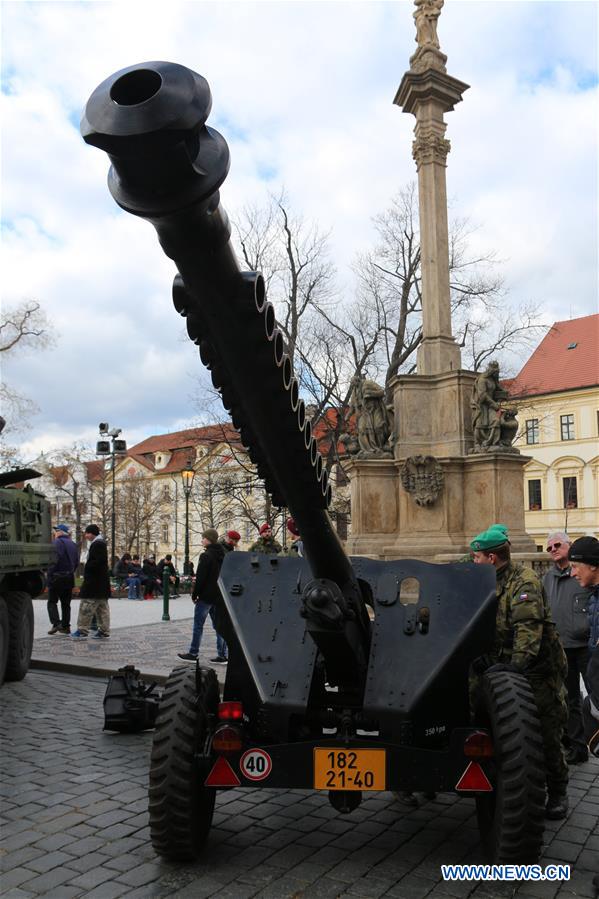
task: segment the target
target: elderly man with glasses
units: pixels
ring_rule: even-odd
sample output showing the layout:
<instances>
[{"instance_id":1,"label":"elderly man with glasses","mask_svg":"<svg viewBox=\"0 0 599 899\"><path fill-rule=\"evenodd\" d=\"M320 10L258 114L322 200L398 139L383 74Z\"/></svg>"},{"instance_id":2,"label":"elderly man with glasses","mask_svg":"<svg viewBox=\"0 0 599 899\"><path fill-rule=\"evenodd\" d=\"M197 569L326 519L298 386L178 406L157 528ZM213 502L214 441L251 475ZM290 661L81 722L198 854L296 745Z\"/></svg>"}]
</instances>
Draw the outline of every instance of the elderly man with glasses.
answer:
<instances>
[{"instance_id":1,"label":"elderly man with glasses","mask_svg":"<svg viewBox=\"0 0 599 899\"><path fill-rule=\"evenodd\" d=\"M554 564L544 577L543 584L550 605L552 614L566 654L568 665L566 684L569 710L568 727L568 747L567 760L570 765L587 761L588 757L582 718L582 702L580 690L580 676L584 679L588 661L588 637L589 633L588 608L591 590L582 587L573 576L568 554L572 542L564 531L556 531L549 534L547 541L547 550Z\"/></svg>"}]
</instances>

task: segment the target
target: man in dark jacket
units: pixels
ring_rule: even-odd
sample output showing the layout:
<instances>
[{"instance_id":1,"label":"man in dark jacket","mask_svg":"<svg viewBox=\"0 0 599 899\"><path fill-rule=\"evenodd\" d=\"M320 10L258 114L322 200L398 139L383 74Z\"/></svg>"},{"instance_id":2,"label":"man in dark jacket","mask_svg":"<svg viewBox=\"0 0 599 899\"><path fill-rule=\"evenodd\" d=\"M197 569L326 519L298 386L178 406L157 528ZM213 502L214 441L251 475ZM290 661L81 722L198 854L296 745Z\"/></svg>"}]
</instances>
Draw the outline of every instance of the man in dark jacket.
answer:
<instances>
[{"instance_id":1,"label":"man in dark jacket","mask_svg":"<svg viewBox=\"0 0 599 899\"><path fill-rule=\"evenodd\" d=\"M178 653L179 658L188 661L197 661L205 621L209 614L217 635L217 658L212 660L223 663L227 663L228 653L226 642L217 631L217 606L221 606L222 600L218 583L218 579L225 551L218 541L218 532L213 528L209 528L203 532L202 541L204 552L200 555L197 568L197 573L192 594L192 600L195 606L193 627L191 644L188 653Z\"/></svg>"},{"instance_id":2,"label":"man in dark jacket","mask_svg":"<svg viewBox=\"0 0 599 899\"><path fill-rule=\"evenodd\" d=\"M588 650L587 646L589 634L588 609L590 590L582 588L573 576L568 556L571 541L565 531L556 531L549 534L547 541L547 550L554 564L544 577L543 586L551 607L552 616L563 645L568 663L566 682L569 712L567 733L568 745L567 761L571 765L587 761L588 753L582 720L582 700L580 690L580 676L585 676L588 660Z\"/></svg>"},{"instance_id":3,"label":"man in dark jacket","mask_svg":"<svg viewBox=\"0 0 599 899\"><path fill-rule=\"evenodd\" d=\"M162 583L160 579L158 567L156 564L154 555L150 555L144 559L142 569L145 579L144 599L148 599L153 598L154 593L162 593Z\"/></svg>"},{"instance_id":4,"label":"man in dark jacket","mask_svg":"<svg viewBox=\"0 0 599 899\"><path fill-rule=\"evenodd\" d=\"M52 635L57 633L70 634L71 601L73 588L75 583L74 578L79 561L79 552L77 547L70 537L70 532L68 526L64 524L58 524L54 529L54 538L53 543L56 553L55 561L50 565L47 572L48 582L48 597L47 606L51 627L48 633ZM61 606L61 617L58 613L58 600Z\"/></svg>"},{"instance_id":5,"label":"man in dark jacket","mask_svg":"<svg viewBox=\"0 0 599 899\"><path fill-rule=\"evenodd\" d=\"M72 634L72 638L83 639L87 638L93 616L97 619L98 629L95 635L97 639L108 638L110 634L110 616L108 602L111 592L108 561L107 547L97 525L89 524L84 531L84 537L89 543L88 555L84 570L83 582L79 594L81 601L79 610L77 630Z\"/></svg>"}]
</instances>

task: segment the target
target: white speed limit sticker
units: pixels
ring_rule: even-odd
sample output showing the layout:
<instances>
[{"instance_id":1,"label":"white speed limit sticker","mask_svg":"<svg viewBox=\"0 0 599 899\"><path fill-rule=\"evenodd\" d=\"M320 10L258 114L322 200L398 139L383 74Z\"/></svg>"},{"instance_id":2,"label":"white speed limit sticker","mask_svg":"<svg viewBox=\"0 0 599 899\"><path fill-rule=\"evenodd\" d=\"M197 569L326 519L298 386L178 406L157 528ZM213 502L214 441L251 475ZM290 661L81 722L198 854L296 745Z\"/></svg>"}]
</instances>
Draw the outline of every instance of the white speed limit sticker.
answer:
<instances>
[{"instance_id":1,"label":"white speed limit sticker","mask_svg":"<svg viewBox=\"0 0 599 899\"><path fill-rule=\"evenodd\" d=\"M240 760L240 770L244 777L252 781L259 781L268 777L272 769L272 762L271 758L267 752L261 749L250 749L244 753Z\"/></svg>"}]
</instances>

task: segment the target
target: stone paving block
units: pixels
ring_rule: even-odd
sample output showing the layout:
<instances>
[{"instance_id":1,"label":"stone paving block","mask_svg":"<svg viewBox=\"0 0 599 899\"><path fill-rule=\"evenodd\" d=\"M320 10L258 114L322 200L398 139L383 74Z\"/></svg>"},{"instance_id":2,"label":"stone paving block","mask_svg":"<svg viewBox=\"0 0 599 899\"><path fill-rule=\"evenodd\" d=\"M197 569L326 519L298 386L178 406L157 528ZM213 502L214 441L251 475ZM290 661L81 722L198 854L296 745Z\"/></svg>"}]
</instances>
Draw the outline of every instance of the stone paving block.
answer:
<instances>
[{"instance_id":1,"label":"stone paving block","mask_svg":"<svg viewBox=\"0 0 599 899\"><path fill-rule=\"evenodd\" d=\"M373 877L366 877L357 879L346 888L346 892L347 896L363 897L363 899L376 899L386 893L393 883L385 879L380 879Z\"/></svg>"},{"instance_id":2,"label":"stone paving block","mask_svg":"<svg viewBox=\"0 0 599 899\"><path fill-rule=\"evenodd\" d=\"M37 858L33 859L28 863L28 867L40 874L51 870L59 866L68 866L74 855L58 850L51 852L47 852Z\"/></svg>"},{"instance_id":3,"label":"stone paving block","mask_svg":"<svg viewBox=\"0 0 599 899\"><path fill-rule=\"evenodd\" d=\"M238 882L237 883L224 886L221 887L218 893L212 894L218 897L218 899L250 899L259 893L259 889L255 885L247 884L242 884Z\"/></svg>"},{"instance_id":4,"label":"stone paving block","mask_svg":"<svg viewBox=\"0 0 599 899\"><path fill-rule=\"evenodd\" d=\"M292 877L288 874L274 881L255 894L256 899L292 899L297 896L300 891L308 886L306 882Z\"/></svg>"},{"instance_id":5,"label":"stone paving block","mask_svg":"<svg viewBox=\"0 0 599 899\"><path fill-rule=\"evenodd\" d=\"M59 849L72 842L72 839L64 833L57 833L43 838L33 845L37 848L47 852ZM78 850L80 850L80 846L78 845Z\"/></svg>"},{"instance_id":6,"label":"stone paving block","mask_svg":"<svg viewBox=\"0 0 599 899\"><path fill-rule=\"evenodd\" d=\"M37 876L26 882L26 889L33 892L42 894L51 889L55 889L60 885L72 880L78 873L72 869L61 866Z\"/></svg>"},{"instance_id":7,"label":"stone paving block","mask_svg":"<svg viewBox=\"0 0 599 899\"><path fill-rule=\"evenodd\" d=\"M597 872L597 851L584 849L580 853L577 860L576 865L577 870L581 870L592 871L595 875Z\"/></svg>"},{"instance_id":8,"label":"stone paving block","mask_svg":"<svg viewBox=\"0 0 599 899\"><path fill-rule=\"evenodd\" d=\"M21 867L17 867L3 871L0 877L0 882L1 894L3 895L6 890L19 886L29 880L29 881L37 876L37 872L29 868Z\"/></svg>"},{"instance_id":9,"label":"stone paving block","mask_svg":"<svg viewBox=\"0 0 599 899\"><path fill-rule=\"evenodd\" d=\"M71 887L62 883L60 886L45 892L43 895L44 899L75 899L75 897L82 897L82 891L77 887Z\"/></svg>"},{"instance_id":10,"label":"stone paving block","mask_svg":"<svg viewBox=\"0 0 599 899\"><path fill-rule=\"evenodd\" d=\"M298 844L307 846L318 847L324 846L326 845L335 839L335 834L326 832L322 830L318 830L311 833L302 833L297 840Z\"/></svg>"},{"instance_id":11,"label":"stone paving block","mask_svg":"<svg viewBox=\"0 0 599 899\"><path fill-rule=\"evenodd\" d=\"M69 867L73 868L80 874L85 873L95 867L104 865L110 860L108 855L98 852L91 852L75 859L69 863Z\"/></svg>"},{"instance_id":12,"label":"stone paving block","mask_svg":"<svg viewBox=\"0 0 599 899\"><path fill-rule=\"evenodd\" d=\"M346 887L345 883L335 880L325 876L311 883L298 894L298 899L336 899L342 895Z\"/></svg>"},{"instance_id":13,"label":"stone paving block","mask_svg":"<svg viewBox=\"0 0 599 899\"><path fill-rule=\"evenodd\" d=\"M548 850L552 857L561 861L571 862L575 862L581 851L581 846L575 843L566 841L555 837L551 842L548 848Z\"/></svg>"},{"instance_id":14,"label":"stone paving block","mask_svg":"<svg viewBox=\"0 0 599 899\"><path fill-rule=\"evenodd\" d=\"M295 864L303 860L314 853L314 848L307 846L294 843L285 847L272 855L269 860L269 865L286 868Z\"/></svg>"},{"instance_id":15,"label":"stone paving block","mask_svg":"<svg viewBox=\"0 0 599 899\"><path fill-rule=\"evenodd\" d=\"M203 899L210 896L218 896L222 887L220 883L212 877L205 875L193 881L185 887L176 891L176 899Z\"/></svg>"},{"instance_id":16,"label":"stone paving block","mask_svg":"<svg viewBox=\"0 0 599 899\"><path fill-rule=\"evenodd\" d=\"M24 890L18 887L11 889L7 892L2 894L2 899L35 899L37 894Z\"/></svg>"},{"instance_id":17,"label":"stone paving block","mask_svg":"<svg viewBox=\"0 0 599 899\"><path fill-rule=\"evenodd\" d=\"M80 813L71 812L49 821L39 823L39 829L49 834L53 833L62 832L77 824L81 823L85 820L85 816Z\"/></svg>"},{"instance_id":18,"label":"stone paving block","mask_svg":"<svg viewBox=\"0 0 599 899\"><path fill-rule=\"evenodd\" d=\"M552 899L558 892L560 888L561 882L555 882L547 881L539 882L530 881L519 883L517 889L517 895L523 897L527 896L536 897L539 899Z\"/></svg>"},{"instance_id":19,"label":"stone paving block","mask_svg":"<svg viewBox=\"0 0 599 899\"><path fill-rule=\"evenodd\" d=\"M131 888L125 884L112 881L106 881L84 894L85 899L119 899L119 897L127 896Z\"/></svg>"},{"instance_id":20,"label":"stone paving block","mask_svg":"<svg viewBox=\"0 0 599 899\"><path fill-rule=\"evenodd\" d=\"M389 889L385 895L394 899L423 899L431 893L435 886L432 881L412 876L405 876L399 882Z\"/></svg>"},{"instance_id":21,"label":"stone paving block","mask_svg":"<svg viewBox=\"0 0 599 899\"><path fill-rule=\"evenodd\" d=\"M37 830L29 829L0 840L0 852L10 852L24 847L33 844L39 840L41 835Z\"/></svg>"},{"instance_id":22,"label":"stone paving block","mask_svg":"<svg viewBox=\"0 0 599 899\"><path fill-rule=\"evenodd\" d=\"M163 866L161 862L148 862L123 873L117 878L118 882L125 883L133 887L138 887L148 883L160 877L164 870Z\"/></svg>"},{"instance_id":23,"label":"stone paving block","mask_svg":"<svg viewBox=\"0 0 599 899\"><path fill-rule=\"evenodd\" d=\"M79 874L69 881L69 886L77 887L86 892L105 882L115 878L115 870L95 864L91 869Z\"/></svg>"},{"instance_id":24,"label":"stone paving block","mask_svg":"<svg viewBox=\"0 0 599 899\"><path fill-rule=\"evenodd\" d=\"M21 847L5 854L3 850L0 850L0 871L6 871L16 867L22 866L26 867L29 861L40 856L44 850L38 848L38 844Z\"/></svg>"}]
</instances>

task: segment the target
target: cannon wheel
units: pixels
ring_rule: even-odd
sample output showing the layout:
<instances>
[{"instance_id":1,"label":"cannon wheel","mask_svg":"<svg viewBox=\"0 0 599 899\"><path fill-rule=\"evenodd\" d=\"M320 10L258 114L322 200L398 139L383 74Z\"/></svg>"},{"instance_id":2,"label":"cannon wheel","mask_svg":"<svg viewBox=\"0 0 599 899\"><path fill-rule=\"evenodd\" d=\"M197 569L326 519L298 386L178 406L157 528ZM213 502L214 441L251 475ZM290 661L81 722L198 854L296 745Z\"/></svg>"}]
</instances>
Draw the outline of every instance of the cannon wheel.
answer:
<instances>
[{"instance_id":1,"label":"cannon wheel","mask_svg":"<svg viewBox=\"0 0 599 899\"><path fill-rule=\"evenodd\" d=\"M150 764L149 811L150 830L153 847L160 856L175 860L190 860L196 857L204 845L212 822L216 793L214 789L204 787L203 781L208 772L198 765L209 733L209 714L216 715L219 699L218 681L213 669L201 669L196 680L196 669L190 666L175 668L167 680L159 707Z\"/></svg>"},{"instance_id":2,"label":"cannon wheel","mask_svg":"<svg viewBox=\"0 0 599 899\"><path fill-rule=\"evenodd\" d=\"M4 681L6 668L8 660L9 644L9 621L7 605L3 597L0 596L0 687Z\"/></svg>"},{"instance_id":3,"label":"cannon wheel","mask_svg":"<svg viewBox=\"0 0 599 899\"><path fill-rule=\"evenodd\" d=\"M495 763L494 792L477 794L476 800L478 823L483 849L491 863L538 863L542 846L544 823L545 780L543 748L537 709L532 691L525 677L511 672L497 672L482 677L476 703L475 722L490 729L495 749Z\"/></svg>"},{"instance_id":4,"label":"cannon wheel","mask_svg":"<svg viewBox=\"0 0 599 899\"><path fill-rule=\"evenodd\" d=\"M5 598L8 611L9 633L8 655L5 676L6 680L20 681L24 678L29 668L32 652L34 628L34 616L31 596L24 591L6 591Z\"/></svg>"}]
</instances>

